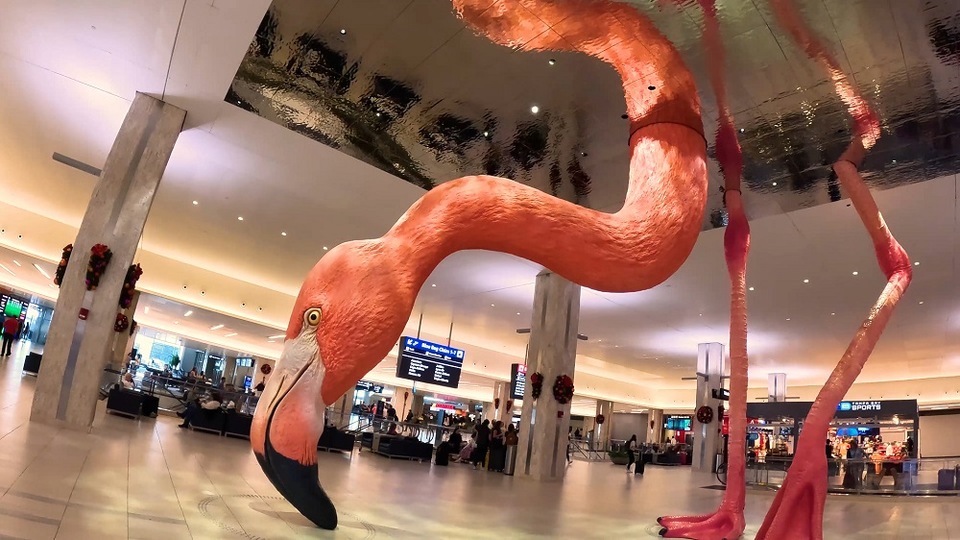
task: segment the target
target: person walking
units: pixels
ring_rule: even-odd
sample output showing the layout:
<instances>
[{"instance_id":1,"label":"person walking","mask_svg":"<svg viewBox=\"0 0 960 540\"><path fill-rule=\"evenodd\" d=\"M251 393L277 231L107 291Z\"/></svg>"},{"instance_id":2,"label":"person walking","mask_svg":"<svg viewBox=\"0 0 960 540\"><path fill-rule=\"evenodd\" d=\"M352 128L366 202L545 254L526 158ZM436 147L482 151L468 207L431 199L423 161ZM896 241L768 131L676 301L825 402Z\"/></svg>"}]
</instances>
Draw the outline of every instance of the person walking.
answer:
<instances>
[{"instance_id":1,"label":"person walking","mask_svg":"<svg viewBox=\"0 0 960 540\"><path fill-rule=\"evenodd\" d=\"M3 323L2 345L0 345L0 357L4 356L8 358L11 354L13 342L20 328L19 320L13 317L8 317Z\"/></svg>"},{"instance_id":2,"label":"person walking","mask_svg":"<svg viewBox=\"0 0 960 540\"><path fill-rule=\"evenodd\" d=\"M635 462L635 452L637 448L637 437L635 433L627 442L625 446L627 451L628 463L625 469L629 472L631 467Z\"/></svg>"}]
</instances>

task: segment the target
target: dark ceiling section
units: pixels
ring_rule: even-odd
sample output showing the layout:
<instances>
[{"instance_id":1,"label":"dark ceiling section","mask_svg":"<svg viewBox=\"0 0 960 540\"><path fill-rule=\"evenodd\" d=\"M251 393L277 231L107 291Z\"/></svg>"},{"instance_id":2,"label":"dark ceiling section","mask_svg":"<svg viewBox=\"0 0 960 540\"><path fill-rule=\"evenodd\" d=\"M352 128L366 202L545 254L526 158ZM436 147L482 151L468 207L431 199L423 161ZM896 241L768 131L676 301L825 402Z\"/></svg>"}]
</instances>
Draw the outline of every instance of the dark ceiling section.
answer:
<instances>
[{"instance_id":1,"label":"dark ceiling section","mask_svg":"<svg viewBox=\"0 0 960 540\"><path fill-rule=\"evenodd\" d=\"M495 45L464 27L445 0L273 0L225 100L342 151L426 189L467 174L493 174L505 176L585 206L614 212L621 206L626 189L628 150L622 91L616 73L598 61L572 53L522 53ZM960 124L960 2L950 0L796 0L809 24L831 45L844 68L880 113L885 131L863 167L871 187L885 188L957 173ZM728 86L744 151L747 212L754 218L838 200L842 195L829 166L850 140L849 118L822 71L779 29L765 0L718 1L728 62ZM675 3L636 0L629 3L650 16L679 49L700 82L706 130L712 134L717 116L700 40L702 14L696 2ZM718 167L711 162L711 198L704 219L704 228L724 226Z\"/></svg>"}]
</instances>

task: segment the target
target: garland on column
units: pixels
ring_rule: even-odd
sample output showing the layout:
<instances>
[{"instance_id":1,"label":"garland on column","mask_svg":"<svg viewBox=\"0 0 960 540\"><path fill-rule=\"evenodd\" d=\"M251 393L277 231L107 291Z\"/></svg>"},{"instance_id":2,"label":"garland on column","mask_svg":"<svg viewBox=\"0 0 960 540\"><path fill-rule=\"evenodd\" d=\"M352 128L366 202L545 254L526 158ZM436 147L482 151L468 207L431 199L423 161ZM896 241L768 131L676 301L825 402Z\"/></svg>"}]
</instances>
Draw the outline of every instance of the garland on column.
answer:
<instances>
[{"instance_id":1,"label":"garland on column","mask_svg":"<svg viewBox=\"0 0 960 540\"><path fill-rule=\"evenodd\" d=\"M599 414L595 416L595 421L597 425L602 425L605 421L605 417L603 414Z\"/></svg>"},{"instance_id":2,"label":"garland on column","mask_svg":"<svg viewBox=\"0 0 960 540\"><path fill-rule=\"evenodd\" d=\"M65 274L65 273L73 248L73 244L69 244L63 248L61 259L57 267L54 278L54 284L61 287Z\"/></svg>"},{"instance_id":3,"label":"garland on column","mask_svg":"<svg viewBox=\"0 0 960 540\"><path fill-rule=\"evenodd\" d=\"M137 282L142 275L143 271L139 264L129 266L119 300L119 306L123 309L127 309L132 305L133 297L136 287Z\"/></svg>"},{"instance_id":4,"label":"garland on column","mask_svg":"<svg viewBox=\"0 0 960 540\"><path fill-rule=\"evenodd\" d=\"M109 247L103 244L96 244L91 249L91 255L88 264L85 283L88 291L96 290L99 285L102 276L112 257L112 252Z\"/></svg>"},{"instance_id":5,"label":"garland on column","mask_svg":"<svg viewBox=\"0 0 960 540\"><path fill-rule=\"evenodd\" d=\"M553 389L553 393L555 398L558 403L563 404L569 403L571 401L574 394L574 389L573 380L567 375L565 374L557 376Z\"/></svg>"},{"instance_id":6,"label":"garland on column","mask_svg":"<svg viewBox=\"0 0 960 540\"><path fill-rule=\"evenodd\" d=\"M531 391L533 399L536 400L540 397L544 380L543 374L539 372L536 372L529 376L529 381L531 385Z\"/></svg>"},{"instance_id":7,"label":"garland on column","mask_svg":"<svg viewBox=\"0 0 960 540\"><path fill-rule=\"evenodd\" d=\"M114 328L115 332L120 333L126 330L130 327L130 323L128 317L122 313L118 313L116 317Z\"/></svg>"}]
</instances>

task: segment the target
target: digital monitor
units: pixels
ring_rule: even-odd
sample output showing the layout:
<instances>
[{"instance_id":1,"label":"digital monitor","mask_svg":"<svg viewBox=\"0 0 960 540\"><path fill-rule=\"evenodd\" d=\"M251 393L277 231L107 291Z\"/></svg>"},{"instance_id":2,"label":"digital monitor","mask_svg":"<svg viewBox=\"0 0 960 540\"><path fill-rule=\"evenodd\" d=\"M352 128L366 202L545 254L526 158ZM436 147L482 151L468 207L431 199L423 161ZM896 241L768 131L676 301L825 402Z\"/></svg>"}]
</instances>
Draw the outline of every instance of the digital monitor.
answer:
<instances>
[{"instance_id":1,"label":"digital monitor","mask_svg":"<svg viewBox=\"0 0 960 540\"><path fill-rule=\"evenodd\" d=\"M526 370L527 366L524 364L518 364L516 363L511 365L511 381L510 385L511 393L511 399L519 400L523 399L525 390Z\"/></svg>"},{"instance_id":2,"label":"digital monitor","mask_svg":"<svg viewBox=\"0 0 960 540\"><path fill-rule=\"evenodd\" d=\"M691 428L691 417L668 417L665 423L665 429L671 430L684 431L689 431Z\"/></svg>"},{"instance_id":3,"label":"digital monitor","mask_svg":"<svg viewBox=\"0 0 960 540\"><path fill-rule=\"evenodd\" d=\"M248 375L247 374L244 378L243 388L246 389L250 389L252 385L253 380L252 376Z\"/></svg>"},{"instance_id":4,"label":"digital monitor","mask_svg":"<svg viewBox=\"0 0 960 540\"><path fill-rule=\"evenodd\" d=\"M379 394L383 393L383 385L379 385L365 380L361 380L355 385L355 390L360 391L369 391L374 393Z\"/></svg>"},{"instance_id":5,"label":"digital monitor","mask_svg":"<svg viewBox=\"0 0 960 540\"><path fill-rule=\"evenodd\" d=\"M464 356L464 351L459 349L426 341L417 338L401 337L398 357L396 377L405 379L454 388L458 388Z\"/></svg>"},{"instance_id":6,"label":"digital monitor","mask_svg":"<svg viewBox=\"0 0 960 540\"><path fill-rule=\"evenodd\" d=\"M6 304L3 312L4 316L9 317L19 318L21 314L22 310L22 304L16 300L10 299Z\"/></svg>"}]
</instances>

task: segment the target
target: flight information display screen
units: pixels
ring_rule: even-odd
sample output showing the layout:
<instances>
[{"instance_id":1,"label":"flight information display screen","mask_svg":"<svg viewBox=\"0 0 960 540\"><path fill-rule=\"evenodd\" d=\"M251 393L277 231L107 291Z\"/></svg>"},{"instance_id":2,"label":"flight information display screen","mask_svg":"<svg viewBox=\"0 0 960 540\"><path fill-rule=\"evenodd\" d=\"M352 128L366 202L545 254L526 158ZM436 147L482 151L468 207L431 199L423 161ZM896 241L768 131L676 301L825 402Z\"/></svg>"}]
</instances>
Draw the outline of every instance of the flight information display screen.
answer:
<instances>
[{"instance_id":1,"label":"flight information display screen","mask_svg":"<svg viewBox=\"0 0 960 540\"><path fill-rule=\"evenodd\" d=\"M524 396L526 379L526 364L512 364L511 369L511 381L510 385L511 393L511 399L518 400L522 400Z\"/></svg>"},{"instance_id":2,"label":"flight information display screen","mask_svg":"<svg viewBox=\"0 0 960 540\"><path fill-rule=\"evenodd\" d=\"M459 349L426 341L417 338L401 337L396 376L405 379L454 388L458 388L464 357L464 351Z\"/></svg>"}]
</instances>

